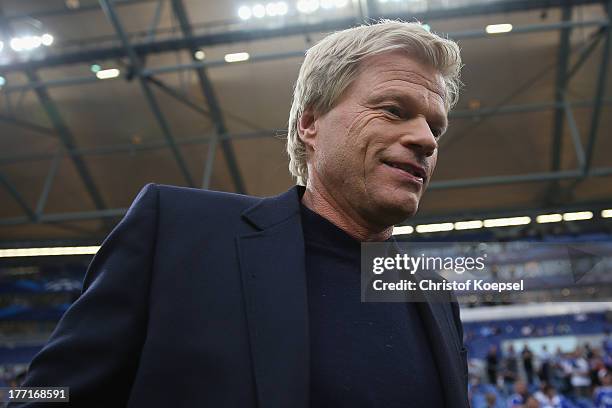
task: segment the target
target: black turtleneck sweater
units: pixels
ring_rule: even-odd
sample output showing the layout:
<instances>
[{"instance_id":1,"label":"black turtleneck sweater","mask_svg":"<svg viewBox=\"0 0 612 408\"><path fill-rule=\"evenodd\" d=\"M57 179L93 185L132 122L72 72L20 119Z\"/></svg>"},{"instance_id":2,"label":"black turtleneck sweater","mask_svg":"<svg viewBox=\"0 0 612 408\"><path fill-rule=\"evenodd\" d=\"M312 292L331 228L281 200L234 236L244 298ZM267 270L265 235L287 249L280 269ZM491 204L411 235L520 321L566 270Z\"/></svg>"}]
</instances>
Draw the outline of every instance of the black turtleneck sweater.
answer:
<instances>
[{"instance_id":1,"label":"black turtleneck sweater","mask_svg":"<svg viewBox=\"0 0 612 408\"><path fill-rule=\"evenodd\" d=\"M441 384L426 334L414 303L362 303L360 299L360 242L356 240L326 219L302 205L302 222L304 234L310 326L311 370L311 407L390 408L440 408L444 407Z\"/></svg>"}]
</instances>

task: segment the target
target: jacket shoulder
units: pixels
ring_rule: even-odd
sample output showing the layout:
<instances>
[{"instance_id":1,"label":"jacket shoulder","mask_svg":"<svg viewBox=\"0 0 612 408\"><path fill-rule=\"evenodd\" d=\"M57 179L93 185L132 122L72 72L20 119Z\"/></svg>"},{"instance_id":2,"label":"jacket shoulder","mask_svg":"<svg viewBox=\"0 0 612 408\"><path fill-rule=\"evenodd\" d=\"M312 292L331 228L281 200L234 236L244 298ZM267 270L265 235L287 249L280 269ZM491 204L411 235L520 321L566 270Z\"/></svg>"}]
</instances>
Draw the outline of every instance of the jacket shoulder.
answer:
<instances>
[{"instance_id":1,"label":"jacket shoulder","mask_svg":"<svg viewBox=\"0 0 612 408\"><path fill-rule=\"evenodd\" d=\"M229 212L241 212L250 207L260 202L262 198L240 194L169 185L159 184L148 184L142 189L145 190L153 189L158 191L159 208L166 211L170 210L185 211L189 212L191 210L197 211L210 210Z\"/></svg>"}]
</instances>

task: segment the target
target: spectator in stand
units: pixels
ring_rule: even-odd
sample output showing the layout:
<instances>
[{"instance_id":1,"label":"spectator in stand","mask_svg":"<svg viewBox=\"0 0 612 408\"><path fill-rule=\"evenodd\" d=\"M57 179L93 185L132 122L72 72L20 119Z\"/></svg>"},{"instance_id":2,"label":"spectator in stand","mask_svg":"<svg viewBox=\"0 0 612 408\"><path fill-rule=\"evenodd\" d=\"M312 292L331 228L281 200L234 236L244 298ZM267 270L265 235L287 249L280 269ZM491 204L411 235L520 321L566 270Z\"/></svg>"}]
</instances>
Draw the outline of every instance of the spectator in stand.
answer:
<instances>
[{"instance_id":1,"label":"spectator in stand","mask_svg":"<svg viewBox=\"0 0 612 408\"><path fill-rule=\"evenodd\" d=\"M591 381L589 364L583 355L583 350L578 347L574 353L574 357L571 364L571 383L575 396L589 398Z\"/></svg>"},{"instance_id":2,"label":"spectator in stand","mask_svg":"<svg viewBox=\"0 0 612 408\"><path fill-rule=\"evenodd\" d=\"M603 360L600 354L600 350L594 350L593 357L589 361L590 372L591 384L591 388L594 389L597 387L602 385L601 378L601 373L605 373L607 371Z\"/></svg>"},{"instance_id":3,"label":"spectator in stand","mask_svg":"<svg viewBox=\"0 0 612 408\"><path fill-rule=\"evenodd\" d=\"M536 398L532 396L529 396L524 406L524 408L540 408L540 405Z\"/></svg>"},{"instance_id":4,"label":"spectator in stand","mask_svg":"<svg viewBox=\"0 0 612 408\"><path fill-rule=\"evenodd\" d=\"M603 362L607 370L608 370L612 371L612 354L605 353L603 358Z\"/></svg>"},{"instance_id":5,"label":"spectator in stand","mask_svg":"<svg viewBox=\"0 0 612 408\"><path fill-rule=\"evenodd\" d=\"M527 379L528 386L533 384L534 371L533 360L533 354L526 343L523 348L522 353L523 366Z\"/></svg>"},{"instance_id":6,"label":"spectator in stand","mask_svg":"<svg viewBox=\"0 0 612 408\"><path fill-rule=\"evenodd\" d=\"M504 390L507 395L513 391L514 385L518 378L518 365L517 356L513 345L510 344L504 357L503 362L503 368Z\"/></svg>"},{"instance_id":7,"label":"spectator in stand","mask_svg":"<svg viewBox=\"0 0 612 408\"><path fill-rule=\"evenodd\" d=\"M551 367L552 355L548 350L547 345L543 344L540 356L540 362L539 377L541 382L551 383L552 378L551 373Z\"/></svg>"},{"instance_id":8,"label":"spectator in stand","mask_svg":"<svg viewBox=\"0 0 612 408\"><path fill-rule=\"evenodd\" d=\"M605 330L604 334L604 338L602 344L602 348L605 354L609 356L612 355L612 337L609 330Z\"/></svg>"},{"instance_id":9,"label":"spectator in stand","mask_svg":"<svg viewBox=\"0 0 612 408\"><path fill-rule=\"evenodd\" d=\"M496 400L495 403L497 404L497 390L494 384L482 384L480 377L472 377L470 382L468 386L468 391L469 403L471 408L489 408L489 399L488 395L492 395L496 396ZM496 408L505 408L502 403L502 406L498 407L493 406Z\"/></svg>"},{"instance_id":10,"label":"spectator in stand","mask_svg":"<svg viewBox=\"0 0 612 408\"><path fill-rule=\"evenodd\" d=\"M498 353L496 345L492 345L489 349L486 357L486 361L487 379L490 384L496 385L497 381L498 363Z\"/></svg>"},{"instance_id":11,"label":"spectator in stand","mask_svg":"<svg viewBox=\"0 0 612 408\"><path fill-rule=\"evenodd\" d=\"M526 405L529 395L528 389L526 383L520 380L514 384L514 393L510 397L508 401L508 408L522 408Z\"/></svg>"},{"instance_id":12,"label":"spectator in stand","mask_svg":"<svg viewBox=\"0 0 612 408\"><path fill-rule=\"evenodd\" d=\"M606 371L601 377L602 385L595 389L593 396L593 401L595 408L612 408L612 372Z\"/></svg>"},{"instance_id":13,"label":"spectator in stand","mask_svg":"<svg viewBox=\"0 0 612 408\"><path fill-rule=\"evenodd\" d=\"M557 364L561 385L560 389L562 393L567 394L572 394L573 390L572 381L571 382L573 367L573 360L569 354L562 354L559 349L557 360Z\"/></svg>"},{"instance_id":14,"label":"spectator in stand","mask_svg":"<svg viewBox=\"0 0 612 408\"><path fill-rule=\"evenodd\" d=\"M484 408L506 408L500 398L498 398L498 394L494 392L490 392L485 395L486 404Z\"/></svg>"},{"instance_id":15,"label":"spectator in stand","mask_svg":"<svg viewBox=\"0 0 612 408\"><path fill-rule=\"evenodd\" d=\"M587 360L589 360L594 357L594 352L590 344L591 343L586 342L584 345L584 356L585 356Z\"/></svg>"},{"instance_id":16,"label":"spectator in stand","mask_svg":"<svg viewBox=\"0 0 612 408\"><path fill-rule=\"evenodd\" d=\"M540 408L575 408L576 406L564 396L557 393L556 389L552 385L544 383L541 388L542 389L534 394L535 399L538 401Z\"/></svg>"}]
</instances>

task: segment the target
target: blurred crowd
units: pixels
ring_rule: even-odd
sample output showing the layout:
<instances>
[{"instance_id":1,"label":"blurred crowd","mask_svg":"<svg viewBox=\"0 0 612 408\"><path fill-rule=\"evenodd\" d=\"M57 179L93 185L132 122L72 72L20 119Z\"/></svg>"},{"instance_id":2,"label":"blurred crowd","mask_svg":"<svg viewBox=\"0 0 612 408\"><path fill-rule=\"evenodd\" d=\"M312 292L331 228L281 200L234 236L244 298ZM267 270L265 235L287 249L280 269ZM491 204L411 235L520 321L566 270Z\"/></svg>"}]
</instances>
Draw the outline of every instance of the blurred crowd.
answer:
<instances>
[{"instance_id":1,"label":"blurred crowd","mask_svg":"<svg viewBox=\"0 0 612 408\"><path fill-rule=\"evenodd\" d=\"M490 347L484 360L479 362L471 360L468 368L470 377L469 388L471 408L612 408L612 336L607 332L601 343L593 346L587 343L569 352L560 349L551 351L547 345L542 345L540 350L532 350L526 342L518 351L512 343L503 350L494 345Z\"/></svg>"}]
</instances>

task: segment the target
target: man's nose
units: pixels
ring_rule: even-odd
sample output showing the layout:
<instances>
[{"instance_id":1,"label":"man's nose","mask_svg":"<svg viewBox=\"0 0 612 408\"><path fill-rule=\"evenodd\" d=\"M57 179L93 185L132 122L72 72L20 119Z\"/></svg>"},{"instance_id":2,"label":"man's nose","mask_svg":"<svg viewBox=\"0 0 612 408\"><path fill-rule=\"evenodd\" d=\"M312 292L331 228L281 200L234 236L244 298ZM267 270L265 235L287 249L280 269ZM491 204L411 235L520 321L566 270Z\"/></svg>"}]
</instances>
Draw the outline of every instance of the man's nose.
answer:
<instances>
[{"instance_id":1,"label":"man's nose","mask_svg":"<svg viewBox=\"0 0 612 408\"><path fill-rule=\"evenodd\" d=\"M432 132L428 123L425 117L421 115L411 120L406 123L407 127L405 134L401 137L400 142L403 146L415 151L426 157L432 156L438 147L438 143Z\"/></svg>"}]
</instances>

